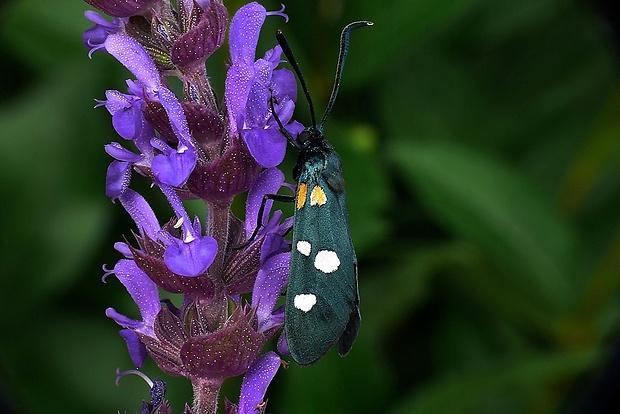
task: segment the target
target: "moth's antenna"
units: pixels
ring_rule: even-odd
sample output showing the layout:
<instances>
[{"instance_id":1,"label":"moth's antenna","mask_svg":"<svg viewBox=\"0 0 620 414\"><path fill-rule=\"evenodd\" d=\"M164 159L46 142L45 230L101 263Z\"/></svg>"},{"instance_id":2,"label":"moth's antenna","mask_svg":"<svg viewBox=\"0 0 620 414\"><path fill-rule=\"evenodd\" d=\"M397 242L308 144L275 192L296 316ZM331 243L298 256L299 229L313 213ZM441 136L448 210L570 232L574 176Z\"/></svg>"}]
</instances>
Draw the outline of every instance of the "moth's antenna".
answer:
<instances>
[{"instance_id":1,"label":"moth's antenna","mask_svg":"<svg viewBox=\"0 0 620 414\"><path fill-rule=\"evenodd\" d=\"M371 26L374 24L369 21L358 21L348 24L342 31L340 42L340 48L335 78L333 87L330 98L320 123L319 126L322 127L326 120L334 104L340 85L342 72L349 45L349 38L350 32L358 28L366 26Z\"/></svg>"},{"instance_id":2,"label":"moth's antenna","mask_svg":"<svg viewBox=\"0 0 620 414\"><path fill-rule=\"evenodd\" d=\"M283 34L281 30L276 30L276 38L283 51L287 58L290 64L294 70L299 80L306 98L309 105L312 124L314 126L316 126L316 119L314 109L310 95L306 84L300 69L290 47Z\"/></svg>"}]
</instances>

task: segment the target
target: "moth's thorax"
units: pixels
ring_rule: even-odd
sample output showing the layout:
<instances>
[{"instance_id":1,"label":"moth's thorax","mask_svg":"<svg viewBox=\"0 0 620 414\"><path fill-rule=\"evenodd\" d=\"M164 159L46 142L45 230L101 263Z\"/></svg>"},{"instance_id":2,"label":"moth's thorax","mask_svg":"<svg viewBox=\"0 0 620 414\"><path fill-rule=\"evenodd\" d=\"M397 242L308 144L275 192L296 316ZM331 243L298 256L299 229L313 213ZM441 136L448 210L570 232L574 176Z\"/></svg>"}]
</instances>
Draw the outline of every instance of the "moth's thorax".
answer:
<instances>
[{"instance_id":1,"label":"moth's thorax","mask_svg":"<svg viewBox=\"0 0 620 414\"><path fill-rule=\"evenodd\" d=\"M319 174L326 169L340 169L340 160L333 147L325 138L322 129L311 127L301 132L297 139L301 146L296 164L293 170L293 177L295 181L299 181L301 174Z\"/></svg>"}]
</instances>

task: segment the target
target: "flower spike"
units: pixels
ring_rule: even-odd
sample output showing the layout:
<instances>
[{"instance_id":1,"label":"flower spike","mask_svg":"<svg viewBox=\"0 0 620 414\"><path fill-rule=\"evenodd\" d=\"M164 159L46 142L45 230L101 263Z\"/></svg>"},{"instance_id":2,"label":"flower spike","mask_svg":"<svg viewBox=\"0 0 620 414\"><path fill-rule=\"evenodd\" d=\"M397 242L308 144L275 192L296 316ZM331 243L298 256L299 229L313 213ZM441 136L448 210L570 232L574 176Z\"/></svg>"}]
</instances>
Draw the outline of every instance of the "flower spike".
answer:
<instances>
[{"instance_id":1,"label":"flower spike","mask_svg":"<svg viewBox=\"0 0 620 414\"><path fill-rule=\"evenodd\" d=\"M113 247L122 255L113 267L104 266L102 281L107 282L113 274L134 301L138 316L122 313L110 305L104 313L117 324L133 364L140 369L149 356L165 374L187 377L195 392L193 406L185 405L184 414L216 412L220 386L228 377L244 375L238 406L227 403L227 413L262 413L266 407L265 391L281 364L279 356L263 347L283 330L285 312L277 304L288 278L290 243L285 238L294 221L270 203L262 204L263 197L285 186L283 173L276 168L284 158L287 142L280 130L297 135L305 129L293 116L297 97L297 83L291 70L282 68L282 48L274 42L271 48L258 52L259 36L267 16L279 16L288 21L284 5L278 11L268 11L256 1L241 7L231 18L223 0L85 0L113 18L109 19L91 10L84 15L95 25L82 34L90 56L97 50L105 50L132 74L125 91L108 90L95 107L103 107L110 113L112 128L120 136L103 147L112 159L106 171L105 193L113 201L118 200L136 225ZM169 414L173 413L165 398L166 382L150 379L137 369L117 373L116 384L129 373L141 376L151 388L151 401L143 401L140 414ZM218 62L205 64L227 40L230 57L221 100L216 96L207 69ZM149 198L149 189L138 191L133 187L141 180L148 180L170 205L167 213ZM234 215L231 207L236 196L249 191L242 220ZM205 208L196 213L188 204L198 202ZM172 89L168 81L175 76L181 85Z\"/></svg>"}]
</instances>

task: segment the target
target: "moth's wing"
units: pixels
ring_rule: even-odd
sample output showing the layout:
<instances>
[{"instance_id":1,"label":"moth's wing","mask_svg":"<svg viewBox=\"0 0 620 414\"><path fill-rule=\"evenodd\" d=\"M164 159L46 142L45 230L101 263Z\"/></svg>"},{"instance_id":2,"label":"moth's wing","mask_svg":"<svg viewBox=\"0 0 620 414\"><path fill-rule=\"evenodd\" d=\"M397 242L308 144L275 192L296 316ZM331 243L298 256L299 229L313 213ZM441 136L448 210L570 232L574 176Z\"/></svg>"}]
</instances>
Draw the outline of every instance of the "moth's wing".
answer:
<instances>
[{"instance_id":1,"label":"moth's wing","mask_svg":"<svg viewBox=\"0 0 620 414\"><path fill-rule=\"evenodd\" d=\"M324 355L340 339L339 352L342 356L349 351L357 334L359 326L359 316L357 286L357 263L349 231L344 190L336 191L329 186L323 176L319 174L308 173L300 179L300 184L307 183L307 200L301 208L296 208L291 259L291 275L287 292L285 328L288 346L294 360L298 363L304 365L314 362ZM320 187L326 198L324 203L312 205L310 201L312 191L316 186Z\"/></svg>"},{"instance_id":2,"label":"moth's wing","mask_svg":"<svg viewBox=\"0 0 620 414\"><path fill-rule=\"evenodd\" d=\"M350 350L357 336L361 322L361 317L359 309L359 301L357 283L357 262L355 262L355 271L356 289L355 287L356 295L355 305L351 312L345 329L339 339L338 344L338 352L340 356L345 356Z\"/></svg>"}]
</instances>

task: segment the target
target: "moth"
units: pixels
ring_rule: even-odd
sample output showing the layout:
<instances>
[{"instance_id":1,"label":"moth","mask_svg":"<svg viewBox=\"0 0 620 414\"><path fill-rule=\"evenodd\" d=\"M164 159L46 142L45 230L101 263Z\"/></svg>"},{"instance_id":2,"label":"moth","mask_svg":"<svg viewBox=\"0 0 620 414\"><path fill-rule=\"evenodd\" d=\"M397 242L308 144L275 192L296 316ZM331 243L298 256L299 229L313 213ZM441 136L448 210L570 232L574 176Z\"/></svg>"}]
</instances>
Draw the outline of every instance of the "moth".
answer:
<instances>
[{"instance_id":1,"label":"moth","mask_svg":"<svg viewBox=\"0 0 620 414\"><path fill-rule=\"evenodd\" d=\"M340 84L344 62L348 51L350 32L358 28L373 25L368 21L358 21L349 24L343 29L340 40L340 48L335 79L331 95L321 121L317 124L309 92L298 65L288 44L281 31L276 32L277 40L298 78L309 105L312 124L295 137L288 132L272 110L281 132L299 152L293 175L297 185L294 201L294 220L290 272L285 309L285 334L289 350L294 361L301 365L311 364L324 356L337 342L338 352L343 357L349 352L357 336L360 324L357 260L349 228L349 222L341 160L331 144L325 138L323 126L334 104Z\"/></svg>"}]
</instances>

